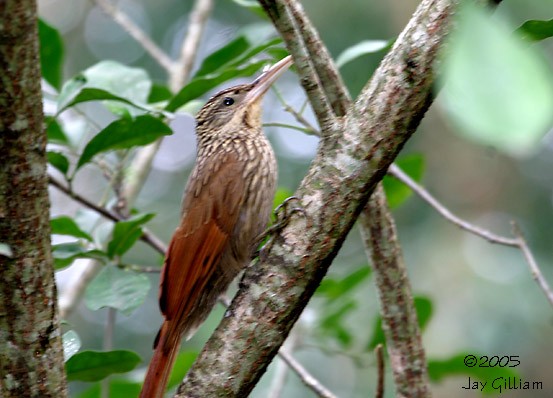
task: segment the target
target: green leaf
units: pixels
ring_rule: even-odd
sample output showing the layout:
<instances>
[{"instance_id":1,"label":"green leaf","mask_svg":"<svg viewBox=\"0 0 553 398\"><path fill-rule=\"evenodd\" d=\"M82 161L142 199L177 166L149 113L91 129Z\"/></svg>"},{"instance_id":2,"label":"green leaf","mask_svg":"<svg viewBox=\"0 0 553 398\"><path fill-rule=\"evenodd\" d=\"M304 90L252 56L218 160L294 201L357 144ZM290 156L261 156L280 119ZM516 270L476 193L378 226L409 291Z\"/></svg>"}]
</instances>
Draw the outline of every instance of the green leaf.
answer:
<instances>
[{"instance_id":1,"label":"green leaf","mask_svg":"<svg viewBox=\"0 0 553 398\"><path fill-rule=\"evenodd\" d=\"M47 159L50 164L61 172L62 174L67 175L67 173L69 169L69 162L67 158L62 153L54 151L48 151L47 154Z\"/></svg>"},{"instance_id":2,"label":"green leaf","mask_svg":"<svg viewBox=\"0 0 553 398\"><path fill-rule=\"evenodd\" d=\"M416 296L414 299L414 303L417 314L418 321L420 329L424 331L429 322L432 317L433 313L433 306L432 302L429 298L422 296Z\"/></svg>"},{"instance_id":3,"label":"green leaf","mask_svg":"<svg viewBox=\"0 0 553 398\"><path fill-rule=\"evenodd\" d=\"M150 91L147 102L150 104L152 103L156 103L164 101L168 101L172 96L172 94L168 87L164 85L157 84L153 84Z\"/></svg>"},{"instance_id":4,"label":"green leaf","mask_svg":"<svg viewBox=\"0 0 553 398\"><path fill-rule=\"evenodd\" d=\"M242 7L246 8L258 16L263 18L266 19L268 18L266 14L263 9L257 1L253 0L232 0L234 3Z\"/></svg>"},{"instance_id":5,"label":"green leaf","mask_svg":"<svg viewBox=\"0 0 553 398\"><path fill-rule=\"evenodd\" d=\"M379 52L390 47L393 42L392 40L366 40L358 43L344 50L336 59L336 64L338 68L342 67L346 64L360 57L368 54L375 53Z\"/></svg>"},{"instance_id":6,"label":"green leaf","mask_svg":"<svg viewBox=\"0 0 553 398\"><path fill-rule=\"evenodd\" d=\"M280 205L288 198L292 196L293 196L293 192L287 189L279 187L276 192L275 195L273 202L273 210Z\"/></svg>"},{"instance_id":7,"label":"green leaf","mask_svg":"<svg viewBox=\"0 0 553 398\"><path fill-rule=\"evenodd\" d=\"M81 346L81 342L80 338L74 330L70 330L63 334L62 338L64 355L64 361L66 362L74 355L78 352Z\"/></svg>"},{"instance_id":8,"label":"green leaf","mask_svg":"<svg viewBox=\"0 0 553 398\"><path fill-rule=\"evenodd\" d=\"M385 176L383 180L383 184L385 192L390 208L397 208L407 200L411 196L412 192L410 188L400 181L393 177L389 176ZM420 182L424 172L424 157L419 154L411 154L397 160L396 164L408 175L415 181Z\"/></svg>"},{"instance_id":9,"label":"green leaf","mask_svg":"<svg viewBox=\"0 0 553 398\"><path fill-rule=\"evenodd\" d=\"M377 316L373 324L372 337L367 346L367 351L373 351L378 344L382 344L385 345L386 341L382 326L382 320L381 316Z\"/></svg>"},{"instance_id":10,"label":"green leaf","mask_svg":"<svg viewBox=\"0 0 553 398\"><path fill-rule=\"evenodd\" d=\"M278 60L282 59L288 55L289 55L287 50L281 47L271 47L266 50L266 51L274 60ZM293 70L293 65L292 68Z\"/></svg>"},{"instance_id":11,"label":"green leaf","mask_svg":"<svg viewBox=\"0 0 553 398\"><path fill-rule=\"evenodd\" d=\"M452 35L451 42L443 62L443 80L445 87L439 98L461 135L485 145L490 145L502 151L515 155L525 154L536 148L545 134L551 127L553 120L553 72L536 46L530 46L496 18L490 18L486 12L469 2L464 2L465 6L460 11L460 18L458 28Z\"/></svg>"},{"instance_id":12,"label":"green leaf","mask_svg":"<svg viewBox=\"0 0 553 398\"><path fill-rule=\"evenodd\" d=\"M349 300L337 309L324 316L321 321L320 326L321 331L323 331L325 335L335 338L344 348L348 348L351 344L352 340L352 335L344 325L344 321L343 318L350 312L356 308L356 304L353 300Z\"/></svg>"},{"instance_id":13,"label":"green leaf","mask_svg":"<svg viewBox=\"0 0 553 398\"><path fill-rule=\"evenodd\" d=\"M72 381L77 380L91 382L101 380L112 374L129 372L134 369L141 360L137 354L132 351L120 350L106 352L86 351L78 353L73 356L66 362L65 367L67 376L67 380Z\"/></svg>"},{"instance_id":14,"label":"green leaf","mask_svg":"<svg viewBox=\"0 0 553 398\"><path fill-rule=\"evenodd\" d=\"M533 41L540 41L548 38L553 37L553 19L547 21L543 20L530 20L523 23L516 31L522 38Z\"/></svg>"},{"instance_id":15,"label":"green leaf","mask_svg":"<svg viewBox=\"0 0 553 398\"><path fill-rule=\"evenodd\" d=\"M260 44L248 50L245 54L233 61L228 65L231 67L237 67L243 64L254 56L266 50L282 43L282 39L278 37L278 38L271 39ZM278 58L280 59L285 58L284 57ZM286 53L285 56L289 54Z\"/></svg>"},{"instance_id":16,"label":"green leaf","mask_svg":"<svg viewBox=\"0 0 553 398\"><path fill-rule=\"evenodd\" d=\"M77 104L86 102L107 100L114 101L118 101L146 111L152 110L150 108L133 102L125 98L111 94L111 93L105 90L96 88L81 88L74 97L68 98L68 103L60 103L57 114L59 114L65 110Z\"/></svg>"},{"instance_id":17,"label":"green leaf","mask_svg":"<svg viewBox=\"0 0 553 398\"><path fill-rule=\"evenodd\" d=\"M444 360L428 360L428 369L429 377L433 382L438 382L442 380L446 377L458 375L467 375L480 381L484 382L488 382L483 391L485 393L498 393L499 391L493 389L491 381L501 378L505 379L519 377L518 373L511 368L494 366L495 367L482 367L478 364L482 362L480 359L483 355L475 353L460 353ZM474 356L477 361L476 366L470 367L466 365L464 361L467 356Z\"/></svg>"},{"instance_id":18,"label":"green leaf","mask_svg":"<svg viewBox=\"0 0 553 398\"><path fill-rule=\"evenodd\" d=\"M184 377L192 365L198 355L198 351L186 351L180 353L177 357L168 382L167 385L167 389L171 389L181 383Z\"/></svg>"},{"instance_id":19,"label":"green leaf","mask_svg":"<svg viewBox=\"0 0 553 398\"><path fill-rule=\"evenodd\" d=\"M111 100L105 104L115 113L120 114L130 113L132 116L137 114L136 109L152 111L146 104L151 88L152 83L146 71L139 68L132 68L114 61L101 61L65 83L58 98L58 114L69 107L80 103L90 101ZM120 102L131 106L123 108L111 101Z\"/></svg>"},{"instance_id":20,"label":"green leaf","mask_svg":"<svg viewBox=\"0 0 553 398\"><path fill-rule=\"evenodd\" d=\"M263 67L266 63L266 61L255 62L241 68L233 68L224 70L219 74L212 77L203 77L195 79L181 89L164 109L170 112L174 112L179 108L188 102L199 97L219 85L233 78L251 76Z\"/></svg>"},{"instance_id":21,"label":"green leaf","mask_svg":"<svg viewBox=\"0 0 553 398\"><path fill-rule=\"evenodd\" d=\"M94 311L103 308L108 307L116 309L127 315L129 315L144 302L150 288L150 281L145 275L131 271L123 270L114 266L105 266L88 286L85 292L85 302L88 308Z\"/></svg>"},{"instance_id":22,"label":"green leaf","mask_svg":"<svg viewBox=\"0 0 553 398\"><path fill-rule=\"evenodd\" d=\"M142 235L142 231L141 227L155 216L155 214L149 213L132 217L129 220L117 222L114 227L111 240L108 244L108 256L112 259L115 255L120 256L127 252Z\"/></svg>"},{"instance_id":23,"label":"green leaf","mask_svg":"<svg viewBox=\"0 0 553 398\"><path fill-rule=\"evenodd\" d=\"M52 234L66 235L85 239L91 242L93 241L92 237L87 233L82 230L73 219L67 216L60 216L50 220L51 226Z\"/></svg>"},{"instance_id":24,"label":"green leaf","mask_svg":"<svg viewBox=\"0 0 553 398\"><path fill-rule=\"evenodd\" d=\"M208 75L224 68L226 64L235 59L249 48L249 44L245 37L241 36L234 40L226 44L226 45L212 53L204 59L200 67L194 76L194 78Z\"/></svg>"},{"instance_id":25,"label":"green leaf","mask_svg":"<svg viewBox=\"0 0 553 398\"><path fill-rule=\"evenodd\" d=\"M57 30L45 22L41 19L38 20L38 29L40 48L40 52L41 72L44 79L55 88L59 90L61 86L63 57L64 53L63 44L61 36Z\"/></svg>"},{"instance_id":26,"label":"green leaf","mask_svg":"<svg viewBox=\"0 0 553 398\"><path fill-rule=\"evenodd\" d=\"M106 253L97 249L88 249L78 242L74 242L70 243L65 243L54 245L52 247L52 252L54 259L54 263L56 270L69 266L74 260L82 258L90 258L103 261L106 261Z\"/></svg>"},{"instance_id":27,"label":"green leaf","mask_svg":"<svg viewBox=\"0 0 553 398\"><path fill-rule=\"evenodd\" d=\"M138 397L140 393L141 389L141 384L139 383L126 380L117 380L109 379L109 397ZM101 398L101 388L100 383L95 383L92 387L84 391L78 395L78 398Z\"/></svg>"},{"instance_id":28,"label":"green leaf","mask_svg":"<svg viewBox=\"0 0 553 398\"><path fill-rule=\"evenodd\" d=\"M125 149L137 146L143 146L152 143L162 136L171 135L172 131L170 127L160 120L150 115L141 115L132 120L126 119L120 119L113 122L91 139L85 147L77 165L77 169L90 162L95 155L104 152L117 149Z\"/></svg>"},{"instance_id":29,"label":"green leaf","mask_svg":"<svg viewBox=\"0 0 553 398\"><path fill-rule=\"evenodd\" d=\"M51 116L45 116L45 122L47 134L48 142L57 144L66 145L70 142L69 141L61 126L55 118Z\"/></svg>"},{"instance_id":30,"label":"green leaf","mask_svg":"<svg viewBox=\"0 0 553 398\"><path fill-rule=\"evenodd\" d=\"M371 274L371 269L367 266L363 266L340 280L333 279L328 277L324 279L317 290L317 294L323 296L328 300L335 300L343 296L363 282Z\"/></svg>"}]
</instances>

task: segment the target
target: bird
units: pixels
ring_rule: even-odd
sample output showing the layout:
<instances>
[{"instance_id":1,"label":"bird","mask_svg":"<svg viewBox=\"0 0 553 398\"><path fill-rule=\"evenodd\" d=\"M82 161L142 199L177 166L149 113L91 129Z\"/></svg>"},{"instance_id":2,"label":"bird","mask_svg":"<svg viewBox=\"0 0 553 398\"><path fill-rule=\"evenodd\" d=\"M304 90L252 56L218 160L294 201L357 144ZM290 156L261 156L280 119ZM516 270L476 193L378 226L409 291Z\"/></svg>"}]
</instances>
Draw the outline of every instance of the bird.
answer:
<instances>
[{"instance_id":1,"label":"bird","mask_svg":"<svg viewBox=\"0 0 553 398\"><path fill-rule=\"evenodd\" d=\"M272 207L277 181L277 162L272 148L262 129L262 100L264 95L281 74L288 69L293 62L291 56L287 56L272 66L251 83L238 85L222 90L209 99L196 116L197 154L195 164L188 180L183 198L180 223L174 232L167 251L160 279L159 304L164 320L154 342L154 354L148 368L139 398L163 398L171 370L183 338L190 338L207 317L220 295L224 293L237 274L247 266L260 241L260 237L267 226Z\"/></svg>"}]
</instances>

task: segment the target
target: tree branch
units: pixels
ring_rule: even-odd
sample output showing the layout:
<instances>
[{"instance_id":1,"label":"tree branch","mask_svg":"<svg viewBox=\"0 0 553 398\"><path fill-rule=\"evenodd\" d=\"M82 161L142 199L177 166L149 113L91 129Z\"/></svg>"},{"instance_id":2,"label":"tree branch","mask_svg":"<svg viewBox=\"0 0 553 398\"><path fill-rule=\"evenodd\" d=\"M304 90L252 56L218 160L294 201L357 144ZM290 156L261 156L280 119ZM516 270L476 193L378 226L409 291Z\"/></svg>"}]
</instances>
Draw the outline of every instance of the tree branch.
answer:
<instances>
[{"instance_id":1,"label":"tree branch","mask_svg":"<svg viewBox=\"0 0 553 398\"><path fill-rule=\"evenodd\" d=\"M0 396L4 398L31 397L62 398L67 396L62 340L60 329L50 235L46 148L47 135L43 127L43 120L37 15L37 5L35 0L2 0L0 5L0 151L2 158L0 170L0 241L5 248L0 256Z\"/></svg>"},{"instance_id":2,"label":"tree branch","mask_svg":"<svg viewBox=\"0 0 553 398\"><path fill-rule=\"evenodd\" d=\"M300 198L306 215L295 214L288 225L274 241L264 260L247 270L242 282L242 287L219 326L210 339L178 390L178 397L200 397L211 396L230 397L247 396L274 356L323 277L374 188L403 145L418 125L430 103L434 73L429 66L435 61L438 48L448 33L453 12L458 1L436 0L424 0L409 25L381 65L351 112L347 113L342 123L335 123L335 128L342 127L336 134L331 134L329 125L323 125L329 139L322 140L311 167L295 195ZM275 23L284 23L289 31L279 28L294 56L306 57L305 48L292 48L294 25L290 23L285 0L261 0L262 4ZM304 87L318 98L312 105L320 121L325 121L328 102L320 102L321 87L318 82L312 83L308 81L313 66L301 59L298 66ZM412 62L422 67L413 69ZM409 55L410 63L403 60Z\"/></svg>"},{"instance_id":3,"label":"tree branch","mask_svg":"<svg viewBox=\"0 0 553 398\"><path fill-rule=\"evenodd\" d=\"M69 188L65 186L50 175L49 180L50 184L76 201L86 207L96 212L109 220L116 222L125 220L126 218L95 204L86 198L76 193ZM143 233L140 239L149 245L159 253L163 255L165 254L167 247L161 240L147 229L143 227Z\"/></svg>"},{"instance_id":4,"label":"tree branch","mask_svg":"<svg viewBox=\"0 0 553 398\"><path fill-rule=\"evenodd\" d=\"M377 385L376 389L375 398L384 398L385 382L385 368L384 357L382 348L382 344L378 344L375 348L374 353L375 353L377 368Z\"/></svg>"},{"instance_id":5,"label":"tree branch","mask_svg":"<svg viewBox=\"0 0 553 398\"><path fill-rule=\"evenodd\" d=\"M381 183L370 198L371 199L359 217L361 233L368 256L373 269L379 298L383 329L386 337L387 347L396 387L396 393L398 397L430 397L430 391L424 350L408 277L403 260L394 222L388 208L386 199Z\"/></svg>"},{"instance_id":6,"label":"tree branch","mask_svg":"<svg viewBox=\"0 0 553 398\"><path fill-rule=\"evenodd\" d=\"M532 276L540 288L544 293L549 302L553 307L553 292L542 273L518 226L513 222L513 232L516 238L509 238L495 234L489 231L474 225L456 216L436 199L425 189L414 181L397 166L392 164L389 169L388 173L402 182L406 185L433 208L443 217L450 222L464 230L481 237L492 243L519 248L523 254L531 272Z\"/></svg>"},{"instance_id":7,"label":"tree branch","mask_svg":"<svg viewBox=\"0 0 553 398\"><path fill-rule=\"evenodd\" d=\"M315 67L303 40L301 30L297 25L297 21L291 14L288 8L288 0L258 0L263 7L284 39L288 48L294 59L294 64L298 71L300 77L300 81L309 99L319 123L323 131L330 130L335 122L335 116L327 97L321 81L321 77L317 73Z\"/></svg>"},{"instance_id":8,"label":"tree branch","mask_svg":"<svg viewBox=\"0 0 553 398\"><path fill-rule=\"evenodd\" d=\"M333 60L328 51L321 41L318 33L306 15L301 4L297 1L287 1L288 7L302 36L305 47L313 64L315 71L321 82L322 87L327 99L331 106L335 115L339 117L344 116L351 103L351 99Z\"/></svg>"}]
</instances>

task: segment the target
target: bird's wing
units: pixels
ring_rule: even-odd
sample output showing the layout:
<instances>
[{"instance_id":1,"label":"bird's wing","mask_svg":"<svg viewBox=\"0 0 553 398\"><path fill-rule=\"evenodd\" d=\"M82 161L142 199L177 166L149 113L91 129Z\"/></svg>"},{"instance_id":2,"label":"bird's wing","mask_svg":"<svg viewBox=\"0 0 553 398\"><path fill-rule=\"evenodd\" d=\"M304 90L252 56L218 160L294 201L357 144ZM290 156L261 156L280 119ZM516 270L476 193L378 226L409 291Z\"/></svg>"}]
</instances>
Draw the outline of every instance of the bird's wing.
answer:
<instances>
[{"instance_id":1,"label":"bird's wing","mask_svg":"<svg viewBox=\"0 0 553 398\"><path fill-rule=\"evenodd\" d=\"M202 167L188 185L183 206L183 218L172 239L167 253L160 283L160 307L167 320L175 319L179 322L186 322L186 318L194 307L201 293L218 263L238 218L245 193L245 182L243 178L243 163L232 153L220 154L211 159L212 168Z\"/></svg>"}]
</instances>

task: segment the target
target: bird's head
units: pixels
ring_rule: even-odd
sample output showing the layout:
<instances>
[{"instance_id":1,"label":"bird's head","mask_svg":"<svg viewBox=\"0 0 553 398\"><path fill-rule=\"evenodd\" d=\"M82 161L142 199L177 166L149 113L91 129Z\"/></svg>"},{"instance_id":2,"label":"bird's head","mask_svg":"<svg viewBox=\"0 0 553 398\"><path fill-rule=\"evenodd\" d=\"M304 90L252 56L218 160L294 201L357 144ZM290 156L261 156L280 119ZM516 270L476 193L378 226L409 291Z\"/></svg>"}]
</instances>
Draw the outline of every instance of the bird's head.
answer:
<instances>
[{"instance_id":1,"label":"bird's head","mask_svg":"<svg viewBox=\"0 0 553 398\"><path fill-rule=\"evenodd\" d=\"M244 128L248 129L261 127L261 103L264 95L280 75L289 68L292 63L292 58L288 56L275 64L250 84L242 84L221 91L209 99L196 116L197 124L197 133L200 137L204 134L223 133L228 130L229 133L238 128Z\"/></svg>"}]
</instances>

